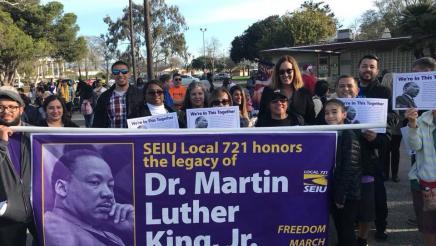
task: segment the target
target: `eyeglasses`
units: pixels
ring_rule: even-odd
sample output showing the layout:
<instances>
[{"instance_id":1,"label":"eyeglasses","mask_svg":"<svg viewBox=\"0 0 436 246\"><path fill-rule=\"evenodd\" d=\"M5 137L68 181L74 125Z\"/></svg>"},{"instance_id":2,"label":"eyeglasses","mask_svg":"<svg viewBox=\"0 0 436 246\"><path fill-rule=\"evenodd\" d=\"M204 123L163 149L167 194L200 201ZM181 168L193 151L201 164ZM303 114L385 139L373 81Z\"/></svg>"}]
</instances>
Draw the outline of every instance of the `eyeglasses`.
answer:
<instances>
[{"instance_id":1,"label":"eyeglasses","mask_svg":"<svg viewBox=\"0 0 436 246\"><path fill-rule=\"evenodd\" d=\"M151 91L147 91L147 94L151 96L157 95L160 96L163 94L163 90L149 90Z\"/></svg>"},{"instance_id":2,"label":"eyeglasses","mask_svg":"<svg viewBox=\"0 0 436 246\"><path fill-rule=\"evenodd\" d=\"M0 105L0 113L4 113L6 110L12 113L16 112L20 107L21 106L6 106Z\"/></svg>"},{"instance_id":3,"label":"eyeglasses","mask_svg":"<svg viewBox=\"0 0 436 246\"><path fill-rule=\"evenodd\" d=\"M228 105L230 104L230 100L226 99L222 99L224 100L216 100L212 101L212 105L214 106L221 105Z\"/></svg>"},{"instance_id":4,"label":"eyeglasses","mask_svg":"<svg viewBox=\"0 0 436 246\"><path fill-rule=\"evenodd\" d=\"M124 74L124 75L128 73L130 71L127 69L113 69L112 72L113 75L119 75L120 73Z\"/></svg>"},{"instance_id":5,"label":"eyeglasses","mask_svg":"<svg viewBox=\"0 0 436 246\"><path fill-rule=\"evenodd\" d=\"M276 100L272 100L271 103L274 104L278 103L285 104L286 104L288 100L286 99L274 99Z\"/></svg>"},{"instance_id":6,"label":"eyeglasses","mask_svg":"<svg viewBox=\"0 0 436 246\"><path fill-rule=\"evenodd\" d=\"M290 74L292 74L294 71L294 69L282 69L280 70L279 71L279 75L284 75L285 73Z\"/></svg>"},{"instance_id":7,"label":"eyeglasses","mask_svg":"<svg viewBox=\"0 0 436 246\"><path fill-rule=\"evenodd\" d=\"M174 81L182 81L182 79L180 78L175 78Z\"/></svg>"}]
</instances>

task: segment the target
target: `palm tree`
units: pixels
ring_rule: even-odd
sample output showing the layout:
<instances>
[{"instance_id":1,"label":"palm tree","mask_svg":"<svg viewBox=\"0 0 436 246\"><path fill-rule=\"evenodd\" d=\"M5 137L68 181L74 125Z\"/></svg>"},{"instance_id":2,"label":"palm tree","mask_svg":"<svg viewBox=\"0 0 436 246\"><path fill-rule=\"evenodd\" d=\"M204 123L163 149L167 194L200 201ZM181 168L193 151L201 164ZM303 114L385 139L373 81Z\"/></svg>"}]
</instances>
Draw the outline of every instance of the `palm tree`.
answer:
<instances>
[{"instance_id":1,"label":"palm tree","mask_svg":"<svg viewBox=\"0 0 436 246\"><path fill-rule=\"evenodd\" d=\"M422 0L417 3L407 6L402 12L401 17L399 23L400 33L407 35L411 35L411 39L409 42L408 46L414 50L414 54L416 58L420 58L425 56L425 49L428 48L431 57L436 58L436 4L431 0Z\"/></svg>"}]
</instances>

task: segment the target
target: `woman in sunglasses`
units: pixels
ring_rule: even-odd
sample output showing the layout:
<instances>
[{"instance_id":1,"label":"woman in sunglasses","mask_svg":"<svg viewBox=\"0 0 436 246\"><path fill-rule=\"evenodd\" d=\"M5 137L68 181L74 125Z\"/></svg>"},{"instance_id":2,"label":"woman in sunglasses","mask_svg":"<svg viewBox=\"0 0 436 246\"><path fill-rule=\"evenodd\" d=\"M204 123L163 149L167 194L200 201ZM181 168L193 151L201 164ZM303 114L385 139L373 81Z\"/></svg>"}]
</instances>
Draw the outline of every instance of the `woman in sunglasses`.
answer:
<instances>
[{"instance_id":1,"label":"woman in sunglasses","mask_svg":"<svg viewBox=\"0 0 436 246\"><path fill-rule=\"evenodd\" d=\"M178 116L179 126L181 128L186 128L186 124L184 120L184 116L182 112L165 104L164 103L164 89L163 85L160 81L156 80L150 80L144 87L145 104L140 113L138 117L142 117L158 115L176 112Z\"/></svg>"},{"instance_id":2,"label":"woman in sunglasses","mask_svg":"<svg viewBox=\"0 0 436 246\"><path fill-rule=\"evenodd\" d=\"M277 90L286 97L288 106L287 111L296 113L302 116L306 124L313 124L315 120L315 116L314 105L310 93L305 89L301 74L296 60L290 56L282 56L277 62L274 68L272 78L271 85L265 88L262 94L259 113L258 120L263 121L268 121L271 117L270 104L273 94Z\"/></svg>"},{"instance_id":3,"label":"woman in sunglasses","mask_svg":"<svg viewBox=\"0 0 436 246\"><path fill-rule=\"evenodd\" d=\"M243 88L238 85L235 85L230 88L230 93L232 97L233 105L234 106L238 106L240 111L240 126L243 127L248 127L250 126L250 122L247 109L247 99Z\"/></svg>"},{"instance_id":4,"label":"woman in sunglasses","mask_svg":"<svg viewBox=\"0 0 436 246\"><path fill-rule=\"evenodd\" d=\"M275 90L271 96L271 100L268 108L270 113L270 117L266 118L259 118L256 123L256 127L272 127L287 126L304 125L304 119L298 114L288 110L288 99L286 95L282 93L278 90Z\"/></svg>"},{"instance_id":5,"label":"woman in sunglasses","mask_svg":"<svg viewBox=\"0 0 436 246\"><path fill-rule=\"evenodd\" d=\"M230 94L225 88L221 87L212 91L209 101L209 106L212 107L229 107L233 105L232 98Z\"/></svg>"},{"instance_id":6,"label":"woman in sunglasses","mask_svg":"<svg viewBox=\"0 0 436 246\"><path fill-rule=\"evenodd\" d=\"M232 97L228 90L223 87L220 87L212 91L209 101L209 106L212 107L229 107L233 105L233 102ZM240 119L240 127L248 127L248 123L244 121L246 120L241 118Z\"/></svg>"}]
</instances>

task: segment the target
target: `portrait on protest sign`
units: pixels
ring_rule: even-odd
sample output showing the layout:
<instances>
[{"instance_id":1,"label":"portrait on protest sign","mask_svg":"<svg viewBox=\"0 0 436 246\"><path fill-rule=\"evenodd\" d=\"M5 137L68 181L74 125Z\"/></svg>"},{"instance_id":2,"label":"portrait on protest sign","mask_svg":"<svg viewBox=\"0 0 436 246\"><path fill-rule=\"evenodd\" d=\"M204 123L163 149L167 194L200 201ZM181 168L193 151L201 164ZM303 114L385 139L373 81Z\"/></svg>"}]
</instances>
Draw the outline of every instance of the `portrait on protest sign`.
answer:
<instances>
[{"instance_id":1,"label":"portrait on protest sign","mask_svg":"<svg viewBox=\"0 0 436 246\"><path fill-rule=\"evenodd\" d=\"M436 92L436 72L435 71L431 72L403 73L393 73L392 100L392 104L394 110L405 110L409 108L416 108L422 110L436 109L436 97L434 96Z\"/></svg>"},{"instance_id":2,"label":"portrait on protest sign","mask_svg":"<svg viewBox=\"0 0 436 246\"><path fill-rule=\"evenodd\" d=\"M132 174L133 170L133 146L129 144L49 144L43 145L41 154L43 157L41 162L43 173L42 177L43 189L42 213L43 219L43 231L44 245L50 246L55 245L132 245L134 240L134 219L133 186Z\"/></svg>"}]
</instances>

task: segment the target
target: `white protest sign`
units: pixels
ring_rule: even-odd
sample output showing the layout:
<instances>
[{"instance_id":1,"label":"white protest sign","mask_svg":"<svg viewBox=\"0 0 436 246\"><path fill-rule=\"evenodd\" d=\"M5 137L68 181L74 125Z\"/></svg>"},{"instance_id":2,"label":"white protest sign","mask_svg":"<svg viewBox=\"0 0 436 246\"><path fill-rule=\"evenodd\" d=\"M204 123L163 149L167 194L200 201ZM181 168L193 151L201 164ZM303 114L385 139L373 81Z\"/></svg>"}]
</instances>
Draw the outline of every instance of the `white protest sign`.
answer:
<instances>
[{"instance_id":1,"label":"white protest sign","mask_svg":"<svg viewBox=\"0 0 436 246\"><path fill-rule=\"evenodd\" d=\"M148 129L160 129L164 128L168 129L175 128L179 128L178 118L176 112L173 112L173 113L151 116L136 118L126 120L128 124L128 128L132 128L137 129L137 128Z\"/></svg>"},{"instance_id":2,"label":"white protest sign","mask_svg":"<svg viewBox=\"0 0 436 246\"><path fill-rule=\"evenodd\" d=\"M187 127L190 128L240 128L240 118L239 107L235 106L229 107L221 107L207 108L191 109L187 109L186 116L187 114Z\"/></svg>"},{"instance_id":3,"label":"white protest sign","mask_svg":"<svg viewBox=\"0 0 436 246\"><path fill-rule=\"evenodd\" d=\"M431 72L409 73L394 73L393 76L393 86L392 84L393 94L392 101L394 110L404 110L408 108L415 108L423 110L436 109L436 70Z\"/></svg>"},{"instance_id":4,"label":"white protest sign","mask_svg":"<svg viewBox=\"0 0 436 246\"><path fill-rule=\"evenodd\" d=\"M368 98L337 98L342 101L343 101L346 107L347 113L347 120L346 120L348 124L371 123L382 123L386 124L387 120L388 104L388 99ZM387 128L377 128L375 129L370 129L378 133L385 133Z\"/></svg>"}]
</instances>

